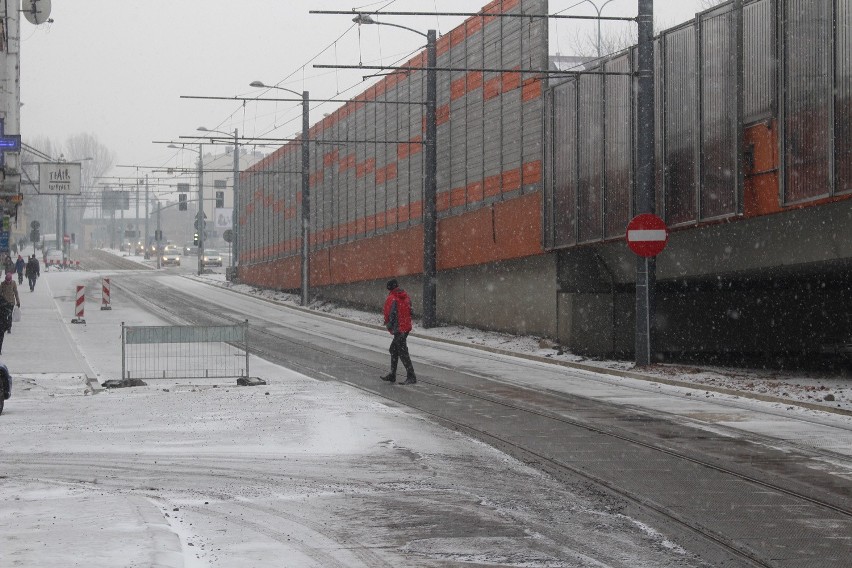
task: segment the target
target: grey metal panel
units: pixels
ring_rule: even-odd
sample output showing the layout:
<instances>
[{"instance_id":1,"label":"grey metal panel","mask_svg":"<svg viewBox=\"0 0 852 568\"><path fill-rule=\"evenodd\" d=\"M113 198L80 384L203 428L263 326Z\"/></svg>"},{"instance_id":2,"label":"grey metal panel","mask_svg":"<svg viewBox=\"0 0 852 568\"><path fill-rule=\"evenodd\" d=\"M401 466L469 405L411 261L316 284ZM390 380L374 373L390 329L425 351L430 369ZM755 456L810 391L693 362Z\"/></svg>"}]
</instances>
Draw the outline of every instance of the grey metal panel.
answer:
<instances>
[{"instance_id":1,"label":"grey metal panel","mask_svg":"<svg viewBox=\"0 0 852 568\"><path fill-rule=\"evenodd\" d=\"M604 164L603 75L581 75L578 82L578 96L580 112L578 114L578 195L579 211L578 215L579 233L579 242L588 242L598 240L602 237Z\"/></svg>"},{"instance_id":2,"label":"grey metal panel","mask_svg":"<svg viewBox=\"0 0 852 568\"><path fill-rule=\"evenodd\" d=\"M697 102L696 81L696 30L690 25L665 34L665 121L665 169L666 179L665 190L668 221L671 226L693 221L697 218L696 203L696 174L697 152L696 143L697 127L695 118Z\"/></svg>"},{"instance_id":3,"label":"grey metal panel","mask_svg":"<svg viewBox=\"0 0 852 568\"><path fill-rule=\"evenodd\" d=\"M852 191L852 2L845 0L837 3L837 12L835 17L836 27L836 63L835 116L835 193L842 193Z\"/></svg>"},{"instance_id":4,"label":"grey metal panel","mask_svg":"<svg viewBox=\"0 0 852 568\"><path fill-rule=\"evenodd\" d=\"M245 342L246 334L246 326L125 326L125 343L129 345L134 344L190 343L229 342Z\"/></svg>"},{"instance_id":5,"label":"grey metal panel","mask_svg":"<svg viewBox=\"0 0 852 568\"><path fill-rule=\"evenodd\" d=\"M713 218L736 213L736 157L734 153L736 130L736 68L731 65L735 41L734 18L731 8L727 6L722 9L705 14L700 18L701 66L701 152L700 219Z\"/></svg>"},{"instance_id":6,"label":"grey metal panel","mask_svg":"<svg viewBox=\"0 0 852 568\"><path fill-rule=\"evenodd\" d=\"M744 119L747 124L773 116L776 105L775 58L774 25L771 0L760 0L744 5L744 64L746 80L744 86Z\"/></svg>"},{"instance_id":7,"label":"grey metal panel","mask_svg":"<svg viewBox=\"0 0 852 568\"><path fill-rule=\"evenodd\" d=\"M555 110L554 123L555 139L553 176L554 180L554 199L553 203L554 215L554 245L558 247L568 246L577 243L578 212L577 207L578 142L577 133L578 112L577 107L577 82L572 80L555 88Z\"/></svg>"},{"instance_id":8,"label":"grey metal panel","mask_svg":"<svg viewBox=\"0 0 852 568\"><path fill-rule=\"evenodd\" d=\"M785 5L784 41L785 45L785 138L784 142L785 168L784 203L792 203L829 195L831 186L830 167L831 138L827 135L831 130L831 116L833 83L831 71L832 6L826 0L786 0Z\"/></svg>"},{"instance_id":9,"label":"grey metal panel","mask_svg":"<svg viewBox=\"0 0 852 568\"><path fill-rule=\"evenodd\" d=\"M555 137L554 119L555 107L554 101L555 92L552 88L543 93L544 106L543 119L543 133L545 150L542 161L543 182L542 187L542 242L545 249L549 250L555 248L554 235L555 218L554 211L555 159L554 161Z\"/></svg>"},{"instance_id":10,"label":"grey metal panel","mask_svg":"<svg viewBox=\"0 0 852 568\"><path fill-rule=\"evenodd\" d=\"M630 76L609 75L605 77L605 191L604 214L604 237L609 238L623 235L630 217L633 185L632 103L632 81ZM631 68L629 52L606 63L605 70L609 72L629 72Z\"/></svg>"},{"instance_id":11,"label":"grey metal panel","mask_svg":"<svg viewBox=\"0 0 852 568\"><path fill-rule=\"evenodd\" d=\"M501 118L502 107L500 97L496 97L484 102L485 130L484 151L484 174L486 178L491 176L498 175L502 172L502 116Z\"/></svg>"},{"instance_id":12,"label":"grey metal panel","mask_svg":"<svg viewBox=\"0 0 852 568\"><path fill-rule=\"evenodd\" d=\"M501 99L502 105L501 115L502 119L503 146L502 151L503 161L503 171L520 168L522 124L522 113L521 90L515 89L502 95Z\"/></svg>"}]
</instances>

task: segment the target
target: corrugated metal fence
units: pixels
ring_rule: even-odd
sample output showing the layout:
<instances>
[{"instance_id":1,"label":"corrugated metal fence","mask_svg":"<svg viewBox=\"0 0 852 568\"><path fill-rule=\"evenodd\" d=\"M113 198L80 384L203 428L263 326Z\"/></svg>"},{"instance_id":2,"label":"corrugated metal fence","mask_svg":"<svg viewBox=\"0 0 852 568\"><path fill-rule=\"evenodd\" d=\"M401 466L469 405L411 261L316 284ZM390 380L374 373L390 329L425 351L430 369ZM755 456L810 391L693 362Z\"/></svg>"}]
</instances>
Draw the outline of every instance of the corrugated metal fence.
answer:
<instances>
[{"instance_id":1,"label":"corrugated metal fence","mask_svg":"<svg viewBox=\"0 0 852 568\"><path fill-rule=\"evenodd\" d=\"M744 5L744 126L767 120L779 124L782 166L780 201L784 205L834 196L852 189L852 0L754 0ZM694 21L664 32L656 39L657 169L657 209L671 227L742 214L743 200L736 185L737 134L736 33L731 2L698 15ZM635 112L632 82L618 76L583 75L551 86L545 95L545 166L543 226L545 248L551 249L622 237L624 228L634 213L632 180L635 166ZM589 65L591 71L635 70L635 48Z\"/></svg>"}]
</instances>

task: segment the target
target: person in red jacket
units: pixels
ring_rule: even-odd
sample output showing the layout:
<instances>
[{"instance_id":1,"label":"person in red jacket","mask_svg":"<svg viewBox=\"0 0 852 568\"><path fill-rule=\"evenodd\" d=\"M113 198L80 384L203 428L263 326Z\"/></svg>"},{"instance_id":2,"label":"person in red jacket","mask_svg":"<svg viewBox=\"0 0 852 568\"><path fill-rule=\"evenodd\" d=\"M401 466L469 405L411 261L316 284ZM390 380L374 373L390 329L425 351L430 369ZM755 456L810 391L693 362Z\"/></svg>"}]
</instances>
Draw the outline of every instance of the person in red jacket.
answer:
<instances>
[{"instance_id":1,"label":"person in red jacket","mask_svg":"<svg viewBox=\"0 0 852 568\"><path fill-rule=\"evenodd\" d=\"M396 372L399 359L407 371L407 379L400 384L406 385L416 383L416 378L407 347L407 338L412 328L411 300L407 293L399 287L397 280L393 279L387 282L387 288L389 293L384 305L384 324L393 337L389 350L391 357L391 372L380 379L392 383L396 382Z\"/></svg>"}]
</instances>

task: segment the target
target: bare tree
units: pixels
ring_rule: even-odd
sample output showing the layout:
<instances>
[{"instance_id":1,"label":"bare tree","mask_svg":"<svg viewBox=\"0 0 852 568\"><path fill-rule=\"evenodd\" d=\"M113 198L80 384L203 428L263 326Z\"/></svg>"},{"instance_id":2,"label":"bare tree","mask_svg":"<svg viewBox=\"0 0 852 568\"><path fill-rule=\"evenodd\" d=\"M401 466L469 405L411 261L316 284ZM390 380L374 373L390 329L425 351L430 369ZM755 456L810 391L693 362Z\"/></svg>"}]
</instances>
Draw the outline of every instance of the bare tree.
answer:
<instances>
[{"instance_id":1,"label":"bare tree","mask_svg":"<svg viewBox=\"0 0 852 568\"><path fill-rule=\"evenodd\" d=\"M603 31L600 38L600 54L604 56L620 52L638 43L638 33L635 26L623 26L617 29L611 28ZM572 54L592 60L596 58L598 53L598 40L597 31L588 30L584 33L579 33L571 39L570 47Z\"/></svg>"},{"instance_id":2,"label":"bare tree","mask_svg":"<svg viewBox=\"0 0 852 568\"><path fill-rule=\"evenodd\" d=\"M25 147L23 153L23 162L30 164L26 166L22 181L24 197L24 211L28 219L41 221L43 234L51 234L55 232L56 214L56 198L52 196L42 196L37 193L38 171L35 163L62 159L81 162L81 198L66 198L66 215L69 232L79 231L87 208L96 205L100 197L100 192L96 187L95 180L106 173L113 167L115 159L114 153L98 141L95 135L88 133L81 133L69 137L63 146L46 137L37 137L27 143L32 152Z\"/></svg>"},{"instance_id":3,"label":"bare tree","mask_svg":"<svg viewBox=\"0 0 852 568\"><path fill-rule=\"evenodd\" d=\"M69 136L64 145L66 158L70 161L81 161L81 198L75 200L73 208L69 206L67 212L68 218L69 232L74 232L82 228L83 220L87 210L93 211L97 206L101 193L96 184L96 179L104 175L114 166L115 158L114 152L99 142L96 136L90 133L82 133Z\"/></svg>"}]
</instances>

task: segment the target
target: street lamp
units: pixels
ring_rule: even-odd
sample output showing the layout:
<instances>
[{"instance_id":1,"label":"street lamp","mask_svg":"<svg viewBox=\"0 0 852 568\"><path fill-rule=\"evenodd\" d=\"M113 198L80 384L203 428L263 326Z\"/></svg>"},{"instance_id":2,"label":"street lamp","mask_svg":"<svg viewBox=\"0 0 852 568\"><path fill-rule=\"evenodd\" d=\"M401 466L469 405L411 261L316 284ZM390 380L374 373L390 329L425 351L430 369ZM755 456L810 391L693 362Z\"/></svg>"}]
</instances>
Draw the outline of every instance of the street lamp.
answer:
<instances>
[{"instance_id":1,"label":"street lamp","mask_svg":"<svg viewBox=\"0 0 852 568\"><path fill-rule=\"evenodd\" d=\"M301 139L302 161L302 216L301 220L302 226L301 261L301 306L307 306L309 299L309 272L310 268L309 249L310 227L310 164L309 141L310 122L309 109L309 91L303 91L301 95L302 99L302 132ZM299 96L298 92L284 87L267 85L260 81L252 81L249 86L256 88L263 88L283 90Z\"/></svg>"},{"instance_id":2,"label":"street lamp","mask_svg":"<svg viewBox=\"0 0 852 568\"><path fill-rule=\"evenodd\" d=\"M231 263L232 279L234 274L237 264L236 259L239 249L238 233L237 229L238 213L239 172L238 128L235 128L233 133L234 139L233 162L233 182L232 227L232 244ZM229 135L229 133L217 130L212 130L202 126L197 128L198 131L216 133Z\"/></svg>"},{"instance_id":3,"label":"street lamp","mask_svg":"<svg viewBox=\"0 0 852 568\"><path fill-rule=\"evenodd\" d=\"M437 263L437 151L436 143L437 137L437 71L436 31L432 28L425 34L415 29L396 24L376 21L368 14L359 13L352 21L360 25L382 25L400 28L421 35L427 39L427 70L425 151L425 168L423 218L424 245L423 272L423 313L422 324L425 329L437 326L436 291Z\"/></svg>"},{"instance_id":4,"label":"street lamp","mask_svg":"<svg viewBox=\"0 0 852 568\"><path fill-rule=\"evenodd\" d=\"M598 30L597 31L597 55L599 59L602 55L601 50L601 16L604 8L610 3L615 0L608 0L601 5L600 8L591 0L583 0L589 3L594 7L596 11L598 16L597 23Z\"/></svg>"},{"instance_id":5,"label":"street lamp","mask_svg":"<svg viewBox=\"0 0 852 568\"><path fill-rule=\"evenodd\" d=\"M203 260L205 223L203 205L203 159L202 144L198 144L198 150L181 145L169 144L169 148L194 151L198 153L198 212L195 225L199 235L198 254L198 263L197 274L200 276L203 272Z\"/></svg>"}]
</instances>

